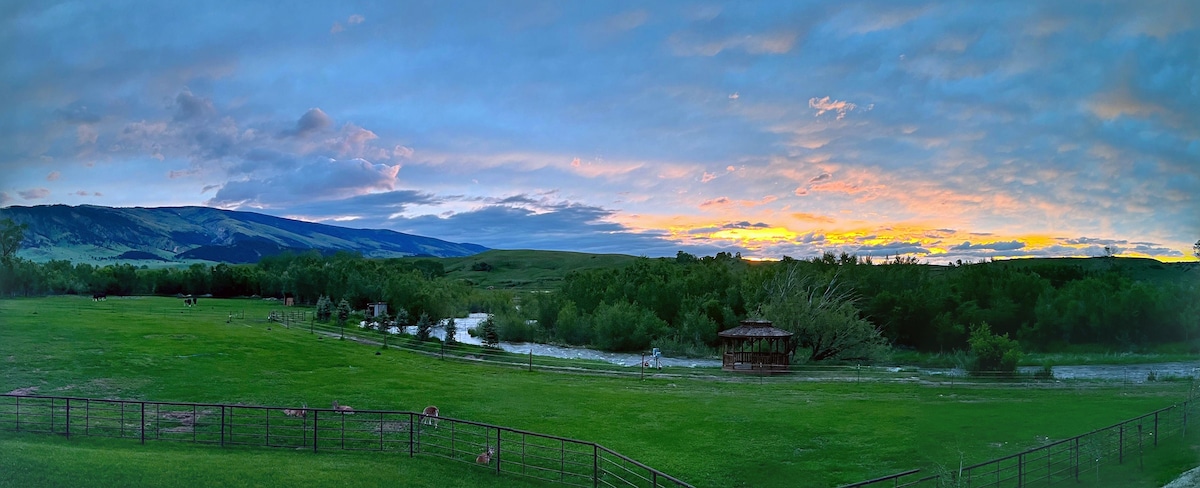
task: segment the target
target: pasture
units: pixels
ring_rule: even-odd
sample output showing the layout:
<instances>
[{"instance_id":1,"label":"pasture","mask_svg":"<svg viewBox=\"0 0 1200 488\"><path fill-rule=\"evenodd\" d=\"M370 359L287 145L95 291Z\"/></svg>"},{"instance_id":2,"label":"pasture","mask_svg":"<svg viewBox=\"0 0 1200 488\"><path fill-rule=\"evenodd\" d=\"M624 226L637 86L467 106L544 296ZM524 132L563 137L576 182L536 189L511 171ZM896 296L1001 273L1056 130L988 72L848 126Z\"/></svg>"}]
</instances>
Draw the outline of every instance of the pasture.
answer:
<instances>
[{"instance_id":1,"label":"pasture","mask_svg":"<svg viewBox=\"0 0 1200 488\"><path fill-rule=\"evenodd\" d=\"M42 395L328 408L334 401L360 409L417 411L436 404L444 416L596 442L699 487L834 486L915 468L931 473L983 461L1122 421L1184 399L1190 382L1162 382L1133 385L1117 383L956 384L911 380L856 382L815 382L799 380L714 380L691 376L646 378L563 374L453 361L308 333L308 328L267 322L268 311L283 308L277 301L204 299L190 309L174 298L136 297L94 302L88 297L63 297L0 300L0 392L20 390ZM458 486L542 486L517 478L497 477L473 465L379 453L310 452L263 448L250 449L41 436L0 432L0 451L16 454L0 457L0 486L57 484L60 469L76 469L97 485L139 483L170 485L173 478L206 484L274 486L353 480L355 485ZM1197 459L1192 451L1166 467L1132 473L1126 486L1157 486Z\"/></svg>"}]
</instances>

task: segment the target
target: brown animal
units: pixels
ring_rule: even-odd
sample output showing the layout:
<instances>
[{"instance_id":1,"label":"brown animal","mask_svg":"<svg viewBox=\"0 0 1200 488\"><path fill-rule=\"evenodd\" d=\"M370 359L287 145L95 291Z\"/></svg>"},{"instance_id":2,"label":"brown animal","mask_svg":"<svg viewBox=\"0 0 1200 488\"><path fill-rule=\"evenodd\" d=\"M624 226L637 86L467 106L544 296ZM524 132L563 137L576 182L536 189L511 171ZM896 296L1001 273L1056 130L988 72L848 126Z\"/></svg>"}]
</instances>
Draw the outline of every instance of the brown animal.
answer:
<instances>
[{"instance_id":1,"label":"brown animal","mask_svg":"<svg viewBox=\"0 0 1200 488\"><path fill-rule=\"evenodd\" d=\"M339 405L338 401L334 400L332 403L332 408L336 411L346 414L353 414L354 410L352 407L344 405Z\"/></svg>"},{"instance_id":2,"label":"brown animal","mask_svg":"<svg viewBox=\"0 0 1200 488\"><path fill-rule=\"evenodd\" d=\"M306 417L307 411L307 407L304 403L304 408L300 409L283 409L283 413L287 416L300 417Z\"/></svg>"},{"instance_id":3,"label":"brown animal","mask_svg":"<svg viewBox=\"0 0 1200 488\"><path fill-rule=\"evenodd\" d=\"M428 406L423 410L421 422L424 425L433 425L436 429L438 426L439 416L440 412L437 406Z\"/></svg>"},{"instance_id":4,"label":"brown animal","mask_svg":"<svg viewBox=\"0 0 1200 488\"><path fill-rule=\"evenodd\" d=\"M494 450L490 447L484 452L477 456L476 462L480 464L490 464L491 459L494 454Z\"/></svg>"}]
</instances>

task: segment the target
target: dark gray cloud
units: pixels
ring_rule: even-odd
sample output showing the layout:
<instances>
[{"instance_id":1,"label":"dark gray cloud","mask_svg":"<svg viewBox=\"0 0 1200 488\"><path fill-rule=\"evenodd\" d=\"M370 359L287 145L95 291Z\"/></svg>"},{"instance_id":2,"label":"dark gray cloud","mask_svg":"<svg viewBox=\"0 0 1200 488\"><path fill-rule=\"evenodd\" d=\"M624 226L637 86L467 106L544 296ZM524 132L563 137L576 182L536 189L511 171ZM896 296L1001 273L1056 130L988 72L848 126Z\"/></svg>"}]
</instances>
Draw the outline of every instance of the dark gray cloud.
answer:
<instances>
[{"instance_id":1,"label":"dark gray cloud","mask_svg":"<svg viewBox=\"0 0 1200 488\"><path fill-rule=\"evenodd\" d=\"M176 110L174 117L174 121L189 121L210 116L216 111L211 100L209 99L197 96L188 91L183 91L177 95L175 100Z\"/></svg>"},{"instance_id":2,"label":"dark gray cloud","mask_svg":"<svg viewBox=\"0 0 1200 488\"><path fill-rule=\"evenodd\" d=\"M961 244L950 247L950 250L955 251L983 250L1000 251L1010 251L1024 248L1027 244L1017 241L980 243L974 244L968 241L966 241Z\"/></svg>"}]
</instances>

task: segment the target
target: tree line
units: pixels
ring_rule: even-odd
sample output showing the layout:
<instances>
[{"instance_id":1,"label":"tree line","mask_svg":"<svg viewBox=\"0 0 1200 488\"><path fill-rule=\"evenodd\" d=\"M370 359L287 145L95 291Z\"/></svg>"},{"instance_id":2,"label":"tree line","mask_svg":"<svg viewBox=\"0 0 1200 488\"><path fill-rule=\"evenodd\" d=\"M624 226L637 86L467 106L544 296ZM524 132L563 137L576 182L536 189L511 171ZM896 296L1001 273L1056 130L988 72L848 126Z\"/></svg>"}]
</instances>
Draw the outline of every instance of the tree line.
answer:
<instances>
[{"instance_id":1,"label":"tree line","mask_svg":"<svg viewBox=\"0 0 1200 488\"><path fill-rule=\"evenodd\" d=\"M701 258L681 251L673 258L638 258L627 266L567 272L559 289L533 293L482 289L468 282L449 278L438 259L366 259L350 252L326 256L313 252L266 257L254 265L194 264L187 267L152 269L125 264L98 266L60 261L36 263L5 254L0 284L3 295L85 294L136 295L210 294L216 297L293 297L298 304L315 305L322 296L361 311L371 302L384 302L414 323L421 317L434 321L477 311L491 313L499 340L585 345L613 351L643 351L655 346L673 354L708 355L721 346L718 334L748 318L765 318L797 335L799 361L878 359L893 347L933 353L968 349L973 329L1018 341L1027 350L1055 351L1083 344L1124 352L1167 342L1200 345L1200 291L1195 282L1164 282L1135 279L1112 257L1109 266L1085 268L1070 261L1046 260L1026 266L1004 266L999 263L960 263L949 267L921 265L915 259L893 258L878 263L851 255L826 254L806 261L786 257L778 262L750 262L724 252Z\"/></svg>"}]
</instances>

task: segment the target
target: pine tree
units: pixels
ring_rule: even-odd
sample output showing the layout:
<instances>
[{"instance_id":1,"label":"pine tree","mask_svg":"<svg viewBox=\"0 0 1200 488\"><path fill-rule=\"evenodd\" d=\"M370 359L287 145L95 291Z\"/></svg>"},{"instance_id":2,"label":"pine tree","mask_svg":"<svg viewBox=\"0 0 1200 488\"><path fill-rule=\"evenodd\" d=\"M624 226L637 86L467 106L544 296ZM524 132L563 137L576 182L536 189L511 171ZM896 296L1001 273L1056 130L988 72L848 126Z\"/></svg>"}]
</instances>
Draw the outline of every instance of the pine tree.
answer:
<instances>
[{"instance_id":1,"label":"pine tree","mask_svg":"<svg viewBox=\"0 0 1200 488\"><path fill-rule=\"evenodd\" d=\"M344 329L347 320L352 310L348 301L344 298L339 301L336 311L337 315L337 323L341 329L341 338L344 338Z\"/></svg>"},{"instance_id":2,"label":"pine tree","mask_svg":"<svg viewBox=\"0 0 1200 488\"><path fill-rule=\"evenodd\" d=\"M419 341L429 341L432 326L432 322L430 318L426 313L422 313L416 325L417 327L417 331L416 336Z\"/></svg>"},{"instance_id":3,"label":"pine tree","mask_svg":"<svg viewBox=\"0 0 1200 488\"><path fill-rule=\"evenodd\" d=\"M495 349L499 347L499 337L496 325L492 317L490 315L480 324L481 334L482 346Z\"/></svg>"},{"instance_id":4,"label":"pine tree","mask_svg":"<svg viewBox=\"0 0 1200 488\"><path fill-rule=\"evenodd\" d=\"M457 332L456 320L452 317L447 320L445 327L445 343L449 345L457 342L455 336Z\"/></svg>"},{"instance_id":5,"label":"pine tree","mask_svg":"<svg viewBox=\"0 0 1200 488\"><path fill-rule=\"evenodd\" d=\"M333 310L333 305L331 300L325 295L321 295L318 300L316 306L316 319L324 322L328 322L332 316Z\"/></svg>"}]
</instances>

